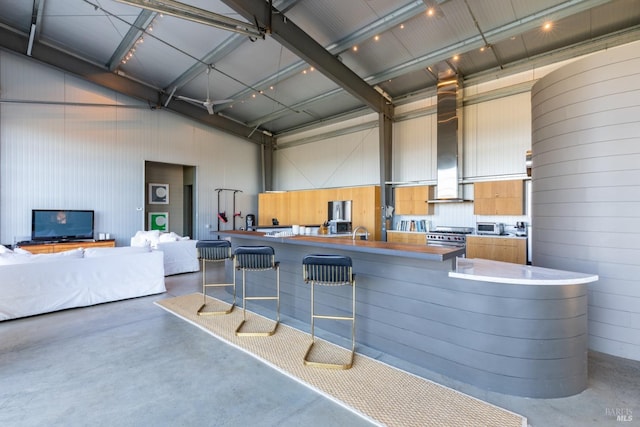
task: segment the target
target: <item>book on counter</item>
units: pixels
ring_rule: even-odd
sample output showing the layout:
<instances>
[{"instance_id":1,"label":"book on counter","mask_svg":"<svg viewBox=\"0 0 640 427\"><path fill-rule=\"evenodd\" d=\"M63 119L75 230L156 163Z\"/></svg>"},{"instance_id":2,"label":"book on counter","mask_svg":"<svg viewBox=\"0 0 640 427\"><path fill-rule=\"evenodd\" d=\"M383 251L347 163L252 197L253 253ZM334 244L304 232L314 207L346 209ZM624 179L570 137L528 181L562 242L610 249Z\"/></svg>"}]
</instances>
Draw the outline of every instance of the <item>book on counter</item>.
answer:
<instances>
[{"instance_id":1,"label":"book on counter","mask_svg":"<svg viewBox=\"0 0 640 427\"><path fill-rule=\"evenodd\" d=\"M428 232L427 225L427 220L400 220L396 225L396 231L417 232Z\"/></svg>"}]
</instances>

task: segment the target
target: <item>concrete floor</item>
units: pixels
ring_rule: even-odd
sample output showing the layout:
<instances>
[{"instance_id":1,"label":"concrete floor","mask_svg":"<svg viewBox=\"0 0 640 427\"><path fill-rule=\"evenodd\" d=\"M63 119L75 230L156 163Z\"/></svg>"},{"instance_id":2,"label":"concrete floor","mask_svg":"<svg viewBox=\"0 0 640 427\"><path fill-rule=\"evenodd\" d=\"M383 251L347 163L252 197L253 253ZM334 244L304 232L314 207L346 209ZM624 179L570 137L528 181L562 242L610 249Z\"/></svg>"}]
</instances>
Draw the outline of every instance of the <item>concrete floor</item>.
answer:
<instances>
[{"instance_id":1,"label":"concrete floor","mask_svg":"<svg viewBox=\"0 0 640 427\"><path fill-rule=\"evenodd\" d=\"M201 279L200 272L166 277L168 292L164 294L8 321L0 322L0 426L196 426L367 426L372 424L345 408L266 366L252 357L213 338L208 334L152 304L156 300L200 291ZM532 399L508 396L480 390L359 346L358 351L427 378L525 416L532 427L640 425L640 363L596 353L589 355L589 388L579 395L560 399ZM289 319L282 320L296 327L305 328ZM617 419L616 415L627 415L626 422Z\"/></svg>"}]
</instances>

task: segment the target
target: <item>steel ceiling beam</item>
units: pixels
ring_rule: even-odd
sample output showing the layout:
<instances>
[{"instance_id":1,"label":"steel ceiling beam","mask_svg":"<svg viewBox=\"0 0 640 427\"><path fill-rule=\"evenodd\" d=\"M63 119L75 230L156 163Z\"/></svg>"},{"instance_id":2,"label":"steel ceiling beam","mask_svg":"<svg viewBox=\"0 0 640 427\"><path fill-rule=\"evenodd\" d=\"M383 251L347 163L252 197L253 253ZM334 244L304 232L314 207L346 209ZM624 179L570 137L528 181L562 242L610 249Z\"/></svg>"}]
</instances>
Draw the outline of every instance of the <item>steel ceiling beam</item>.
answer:
<instances>
[{"instance_id":1,"label":"steel ceiling beam","mask_svg":"<svg viewBox=\"0 0 640 427\"><path fill-rule=\"evenodd\" d=\"M157 13L150 10L145 10L143 9L134 22L127 33L123 38L106 65L111 72L117 68L124 57L129 52L141 35L144 35L144 30L155 17Z\"/></svg>"},{"instance_id":2,"label":"steel ceiling beam","mask_svg":"<svg viewBox=\"0 0 640 427\"><path fill-rule=\"evenodd\" d=\"M34 43L38 37L42 21L42 17L44 6L44 0L34 0L32 10L32 16L31 20L29 37L28 42L26 53L29 56L31 56L31 51Z\"/></svg>"},{"instance_id":3,"label":"steel ceiling beam","mask_svg":"<svg viewBox=\"0 0 640 427\"><path fill-rule=\"evenodd\" d=\"M221 0L246 19L257 22L259 26L265 27L274 39L336 83L377 113L384 113L392 117L393 109L389 101L357 75L295 24L275 8L269 8L269 3L262 0Z\"/></svg>"},{"instance_id":4,"label":"steel ceiling beam","mask_svg":"<svg viewBox=\"0 0 640 427\"><path fill-rule=\"evenodd\" d=\"M195 63L168 85L165 91L170 92L181 87L203 72L210 64L214 65L243 44L249 40L246 36L235 33L230 36L214 49L201 58L199 62ZM277 3L279 8L288 9L295 5L300 0L283 0ZM247 89L248 92L253 89Z\"/></svg>"},{"instance_id":5,"label":"steel ceiling beam","mask_svg":"<svg viewBox=\"0 0 640 427\"><path fill-rule=\"evenodd\" d=\"M104 67L83 60L75 56L41 43L34 43L32 51L32 58L61 70L78 76L93 83L143 101L147 102L152 109L160 109L163 95L160 90L109 71ZM186 103L174 103L168 109L225 132L261 145L273 144L272 137L261 132L255 132L245 125L218 115L209 115L206 110ZM21 55L25 55L28 42L28 38L23 32L13 31L0 25L0 47L7 49Z\"/></svg>"},{"instance_id":6,"label":"steel ceiling beam","mask_svg":"<svg viewBox=\"0 0 640 427\"><path fill-rule=\"evenodd\" d=\"M384 70L379 73L364 78L364 81L374 85L396 78L410 72L420 70L432 65L450 58L455 54L460 54L487 45L482 35L478 34L413 59L409 61ZM564 18L608 2L612 0L571 0L560 5L529 15L486 32L485 35L495 42L519 34L523 31L529 30L538 26L542 18L550 15L557 19ZM375 34L384 32L384 24L390 23L384 18L366 27L368 31L361 30L326 49L333 52L350 44L357 44L358 34L365 39ZM423 12L426 8L421 0L418 5L413 3L402 8L393 13L395 18L407 20L412 16ZM286 109L280 109L265 116L254 119L247 125L264 124L284 116L290 112ZM309 105L324 99L329 95L335 94L340 91L333 90L319 95L291 107L298 110L302 105ZM299 63L293 64L288 68L297 70L303 68ZM394 22L387 29L391 28L398 23ZM284 76L278 75L281 80Z\"/></svg>"},{"instance_id":7,"label":"steel ceiling beam","mask_svg":"<svg viewBox=\"0 0 640 427\"><path fill-rule=\"evenodd\" d=\"M354 32L335 43L330 44L325 48L333 55L337 55L371 38L377 34L381 34L422 13L427 9L422 0L416 0L411 3L402 7ZM256 88L262 88L271 86L303 71L309 65L302 61L298 61L254 84L252 86ZM254 88L247 88L233 95L232 98L242 98L250 94Z\"/></svg>"},{"instance_id":8,"label":"steel ceiling beam","mask_svg":"<svg viewBox=\"0 0 640 427\"><path fill-rule=\"evenodd\" d=\"M203 9L173 0L115 0L129 5L151 10L183 19L246 35L250 37L262 38L264 34L262 30L253 24L241 21Z\"/></svg>"}]
</instances>

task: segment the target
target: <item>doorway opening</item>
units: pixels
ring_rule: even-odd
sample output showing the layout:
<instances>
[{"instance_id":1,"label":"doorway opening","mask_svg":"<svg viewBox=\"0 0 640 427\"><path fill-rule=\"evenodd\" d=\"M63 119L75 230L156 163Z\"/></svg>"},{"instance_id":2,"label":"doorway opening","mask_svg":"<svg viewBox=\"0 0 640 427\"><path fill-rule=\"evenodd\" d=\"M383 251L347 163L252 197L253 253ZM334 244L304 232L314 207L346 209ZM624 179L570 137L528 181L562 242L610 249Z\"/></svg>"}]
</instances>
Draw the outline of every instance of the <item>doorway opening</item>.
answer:
<instances>
[{"instance_id":1,"label":"doorway opening","mask_svg":"<svg viewBox=\"0 0 640 427\"><path fill-rule=\"evenodd\" d=\"M196 166L145 161L145 230L152 230L157 229L161 231L174 232L182 236L189 236L193 238L195 218L194 197Z\"/></svg>"}]
</instances>

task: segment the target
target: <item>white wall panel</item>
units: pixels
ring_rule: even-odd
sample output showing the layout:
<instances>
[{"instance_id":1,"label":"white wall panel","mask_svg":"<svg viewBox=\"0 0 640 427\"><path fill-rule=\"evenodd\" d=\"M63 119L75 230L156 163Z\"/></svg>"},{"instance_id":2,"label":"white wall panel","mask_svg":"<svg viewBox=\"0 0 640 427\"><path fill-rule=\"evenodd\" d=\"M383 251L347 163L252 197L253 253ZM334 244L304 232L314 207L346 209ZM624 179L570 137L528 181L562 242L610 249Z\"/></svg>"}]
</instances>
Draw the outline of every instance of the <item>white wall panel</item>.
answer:
<instances>
[{"instance_id":1,"label":"white wall panel","mask_svg":"<svg viewBox=\"0 0 640 427\"><path fill-rule=\"evenodd\" d=\"M278 190L291 190L325 188L344 186L378 185L380 181L379 170L378 127L368 129L344 135L328 138L320 142L289 147L277 150L274 157L274 188Z\"/></svg>"},{"instance_id":2,"label":"white wall panel","mask_svg":"<svg viewBox=\"0 0 640 427\"><path fill-rule=\"evenodd\" d=\"M531 145L531 129L530 96L528 92L507 97L493 100L465 108L463 119L465 132L463 169L465 178L474 178L516 174L522 174L526 173L525 154Z\"/></svg>"},{"instance_id":3,"label":"white wall panel","mask_svg":"<svg viewBox=\"0 0 640 427\"><path fill-rule=\"evenodd\" d=\"M426 181L435 180L437 172L436 127L436 114L431 114L393 124L393 160L392 181L397 182Z\"/></svg>"},{"instance_id":4,"label":"white wall panel","mask_svg":"<svg viewBox=\"0 0 640 427\"><path fill-rule=\"evenodd\" d=\"M536 265L599 274L600 280L589 287L589 329L591 349L640 361L640 294L638 260L640 256L640 128L640 46L638 42L593 55L554 71L539 81L532 90L533 138L532 142L533 160L532 180L534 233L533 238L533 260Z\"/></svg>"},{"instance_id":5,"label":"white wall panel","mask_svg":"<svg viewBox=\"0 0 640 427\"><path fill-rule=\"evenodd\" d=\"M241 189L244 197L238 197L237 211L257 212L257 193L261 190L260 147L256 145L194 122L168 111L140 108L139 102L16 55L2 51L0 55L0 83L4 99L21 99L30 103L0 103L0 243L11 244L16 240L30 237L31 208L95 209L96 213L96 231L110 232L116 237L118 245L127 245L131 236L144 226L145 161L151 161L196 166L197 170L195 202L196 219L193 238L211 238L218 209L215 188L226 187ZM77 103L111 104L117 101L121 106L81 106Z\"/></svg>"}]
</instances>

